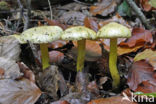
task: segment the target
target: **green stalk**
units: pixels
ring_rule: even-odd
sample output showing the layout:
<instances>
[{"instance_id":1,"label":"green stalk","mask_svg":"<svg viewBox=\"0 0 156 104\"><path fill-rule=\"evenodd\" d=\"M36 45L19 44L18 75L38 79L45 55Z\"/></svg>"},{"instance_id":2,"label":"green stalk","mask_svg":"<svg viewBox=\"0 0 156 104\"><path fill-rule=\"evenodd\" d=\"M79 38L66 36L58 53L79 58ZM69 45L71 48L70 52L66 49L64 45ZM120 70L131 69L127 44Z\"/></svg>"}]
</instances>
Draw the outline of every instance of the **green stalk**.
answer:
<instances>
[{"instance_id":1,"label":"green stalk","mask_svg":"<svg viewBox=\"0 0 156 104\"><path fill-rule=\"evenodd\" d=\"M120 83L120 78L119 73L117 69L117 38L113 38L111 39L110 40L110 47L109 62L109 67L110 71L113 81L113 87L114 89L118 87Z\"/></svg>"},{"instance_id":2,"label":"green stalk","mask_svg":"<svg viewBox=\"0 0 156 104\"><path fill-rule=\"evenodd\" d=\"M41 56L42 64L42 68L43 70L49 67L50 66L49 62L49 58L48 47L46 43L42 43L41 45L40 43Z\"/></svg>"},{"instance_id":3,"label":"green stalk","mask_svg":"<svg viewBox=\"0 0 156 104\"><path fill-rule=\"evenodd\" d=\"M78 43L78 50L77 63L77 72L79 72L80 71L81 73L84 67L85 55L85 48L86 40L80 40L76 43Z\"/></svg>"}]
</instances>

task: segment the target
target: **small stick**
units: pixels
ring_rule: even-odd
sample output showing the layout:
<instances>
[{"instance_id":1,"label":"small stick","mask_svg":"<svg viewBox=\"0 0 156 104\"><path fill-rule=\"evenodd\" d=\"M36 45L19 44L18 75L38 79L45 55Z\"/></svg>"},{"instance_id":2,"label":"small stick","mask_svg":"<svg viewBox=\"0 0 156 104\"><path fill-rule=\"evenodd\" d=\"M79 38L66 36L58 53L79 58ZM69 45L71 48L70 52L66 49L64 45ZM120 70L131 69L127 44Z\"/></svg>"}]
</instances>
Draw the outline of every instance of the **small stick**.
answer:
<instances>
[{"instance_id":1,"label":"small stick","mask_svg":"<svg viewBox=\"0 0 156 104\"><path fill-rule=\"evenodd\" d=\"M50 0L48 0L48 2L50 10L51 16L51 21L53 18L53 14L51 4Z\"/></svg>"},{"instance_id":2,"label":"small stick","mask_svg":"<svg viewBox=\"0 0 156 104\"><path fill-rule=\"evenodd\" d=\"M133 0L126 0L129 5L139 18L144 25L147 29L152 29L152 25L151 27L147 21L146 17L145 16L142 12L141 10L136 4Z\"/></svg>"}]
</instances>

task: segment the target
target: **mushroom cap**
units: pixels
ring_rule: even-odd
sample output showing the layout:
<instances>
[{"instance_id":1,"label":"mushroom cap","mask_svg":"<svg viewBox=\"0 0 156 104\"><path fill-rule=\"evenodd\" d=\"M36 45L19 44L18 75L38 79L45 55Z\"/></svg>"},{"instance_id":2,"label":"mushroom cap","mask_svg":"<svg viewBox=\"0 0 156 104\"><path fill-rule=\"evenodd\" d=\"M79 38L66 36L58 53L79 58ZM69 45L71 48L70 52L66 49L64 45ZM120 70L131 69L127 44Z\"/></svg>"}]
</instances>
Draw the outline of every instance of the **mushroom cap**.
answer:
<instances>
[{"instance_id":1,"label":"mushroom cap","mask_svg":"<svg viewBox=\"0 0 156 104\"><path fill-rule=\"evenodd\" d=\"M31 41L30 42L39 44L42 43L47 43L51 42L55 40L58 40L60 38L61 34L63 31L60 27L56 26L40 26L38 27L34 27L27 30L23 32L20 36L20 37L16 35L14 37L18 39L19 41L19 42L23 43L27 43L27 41Z\"/></svg>"},{"instance_id":2,"label":"mushroom cap","mask_svg":"<svg viewBox=\"0 0 156 104\"><path fill-rule=\"evenodd\" d=\"M65 30L62 34L61 38L64 40L75 40L90 39L96 39L97 37L96 32L95 32L92 30L84 26L74 26L76 27L71 27Z\"/></svg>"},{"instance_id":3,"label":"mushroom cap","mask_svg":"<svg viewBox=\"0 0 156 104\"><path fill-rule=\"evenodd\" d=\"M112 22L104 26L99 30L97 34L99 38L127 38L131 37L131 30L124 26L115 22Z\"/></svg>"}]
</instances>

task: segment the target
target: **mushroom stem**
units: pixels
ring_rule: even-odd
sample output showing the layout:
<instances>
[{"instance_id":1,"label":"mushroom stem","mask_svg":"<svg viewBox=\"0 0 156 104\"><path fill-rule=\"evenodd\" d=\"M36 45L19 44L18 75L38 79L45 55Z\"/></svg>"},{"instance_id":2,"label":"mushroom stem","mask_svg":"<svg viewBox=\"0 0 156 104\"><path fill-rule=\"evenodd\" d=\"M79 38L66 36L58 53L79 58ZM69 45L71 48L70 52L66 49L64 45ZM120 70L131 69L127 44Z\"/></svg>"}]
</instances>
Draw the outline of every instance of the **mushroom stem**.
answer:
<instances>
[{"instance_id":1,"label":"mushroom stem","mask_svg":"<svg viewBox=\"0 0 156 104\"><path fill-rule=\"evenodd\" d=\"M40 43L41 56L42 64L42 68L43 70L49 67L50 66L49 62L49 58L48 47L46 43L42 43L41 45Z\"/></svg>"},{"instance_id":2,"label":"mushroom stem","mask_svg":"<svg viewBox=\"0 0 156 104\"><path fill-rule=\"evenodd\" d=\"M119 73L117 69L117 38L111 38L110 41L110 47L109 62L109 67L110 71L113 81L113 87L114 89L118 87L120 83L120 78Z\"/></svg>"},{"instance_id":3,"label":"mushroom stem","mask_svg":"<svg viewBox=\"0 0 156 104\"><path fill-rule=\"evenodd\" d=\"M77 63L77 72L79 72L80 71L81 73L84 67L85 53L85 48L86 40L84 39L85 40L81 40L77 41L78 45L78 50Z\"/></svg>"}]
</instances>

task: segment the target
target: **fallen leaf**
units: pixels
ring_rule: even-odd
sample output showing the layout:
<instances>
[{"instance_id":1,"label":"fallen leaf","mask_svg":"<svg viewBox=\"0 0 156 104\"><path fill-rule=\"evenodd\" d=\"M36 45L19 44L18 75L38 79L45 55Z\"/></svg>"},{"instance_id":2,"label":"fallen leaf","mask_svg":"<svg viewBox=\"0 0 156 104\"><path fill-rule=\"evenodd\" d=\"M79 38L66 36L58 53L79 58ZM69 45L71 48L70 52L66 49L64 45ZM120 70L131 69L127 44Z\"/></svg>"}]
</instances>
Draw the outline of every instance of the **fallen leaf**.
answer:
<instances>
[{"instance_id":1,"label":"fallen leaf","mask_svg":"<svg viewBox=\"0 0 156 104\"><path fill-rule=\"evenodd\" d=\"M96 21L94 21L96 20L88 17L87 16L84 20L84 25L89 28L97 32L99 28L99 27Z\"/></svg>"},{"instance_id":2,"label":"fallen leaf","mask_svg":"<svg viewBox=\"0 0 156 104\"><path fill-rule=\"evenodd\" d=\"M0 103L3 104L34 104L37 100L40 97L41 93L40 89L32 82L28 80L23 78L22 80L18 80L18 81L10 79L6 79L0 80Z\"/></svg>"},{"instance_id":3,"label":"fallen leaf","mask_svg":"<svg viewBox=\"0 0 156 104\"><path fill-rule=\"evenodd\" d=\"M58 101L50 103L51 104L71 104L67 101L66 100L62 101Z\"/></svg>"},{"instance_id":4,"label":"fallen leaf","mask_svg":"<svg viewBox=\"0 0 156 104\"><path fill-rule=\"evenodd\" d=\"M117 50L118 56L125 54L132 53L130 52L135 52L142 47L144 46L142 45L137 45L134 47L122 46L118 45ZM104 48L108 51L109 51L109 47L110 41L109 39L105 39L102 41ZM125 41L125 38L120 39L119 37L118 42L119 45L124 39Z\"/></svg>"},{"instance_id":5,"label":"fallen leaf","mask_svg":"<svg viewBox=\"0 0 156 104\"><path fill-rule=\"evenodd\" d=\"M156 51L152 51L151 49L146 49L146 50L140 53L138 53L134 58L135 63L136 61L143 60L143 59L147 61L155 68L156 68Z\"/></svg>"},{"instance_id":6,"label":"fallen leaf","mask_svg":"<svg viewBox=\"0 0 156 104\"><path fill-rule=\"evenodd\" d=\"M122 100L123 98L123 96L117 96L115 97L106 98L102 98L94 100L93 100L86 104L137 104L137 103L126 100Z\"/></svg>"},{"instance_id":7,"label":"fallen leaf","mask_svg":"<svg viewBox=\"0 0 156 104\"><path fill-rule=\"evenodd\" d=\"M0 37L0 57L4 57L9 58L14 60L19 61L20 51L21 53L20 45L17 39L13 37L9 36L2 36L4 37Z\"/></svg>"},{"instance_id":8,"label":"fallen leaf","mask_svg":"<svg viewBox=\"0 0 156 104\"><path fill-rule=\"evenodd\" d=\"M88 91L89 91L94 94L98 96L99 94L99 89L97 83L96 85L96 81L94 81L90 82L87 86Z\"/></svg>"},{"instance_id":9,"label":"fallen leaf","mask_svg":"<svg viewBox=\"0 0 156 104\"><path fill-rule=\"evenodd\" d=\"M115 9L117 6L116 2L114 1L116 0L103 0L100 2L95 6L91 6L90 9L90 14L91 12L94 16L97 15L107 16L115 11Z\"/></svg>"},{"instance_id":10,"label":"fallen leaf","mask_svg":"<svg viewBox=\"0 0 156 104\"><path fill-rule=\"evenodd\" d=\"M19 66L21 72L24 73L24 76L22 76L33 82L34 84L35 82L35 76L33 72L23 63L22 62L18 62L18 66Z\"/></svg>"},{"instance_id":11,"label":"fallen leaf","mask_svg":"<svg viewBox=\"0 0 156 104\"><path fill-rule=\"evenodd\" d=\"M23 75L20 71L19 67L15 60L11 60L10 58L0 57L0 68L4 69L4 73L5 72L3 76L1 77L0 78L0 79L3 78L1 79L5 78L3 79L7 78L6 79L10 78L11 79L15 79L19 78Z\"/></svg>"},{"instance_id":12,"label":"fallen leaf","mask_svg":"<svg viewBox=\"0 0 156 104\"><path fill-rule=\"evenodd\" d=\"M156 84L149 81L143 81L142 83L138 85L137 89L134 91L146 93L151 93L156 92Z\"/></svg>"},{"instance_id":13,"label":"fallen leaf","mask_svg":"<svg viewBox=\"0 0 156 104\"><path fill-rule=\"evenodd\" d=\"M154 69L147 61L143 60L135 62L134 62L129 70L128 75L128 79L127 83L130 89L132 89L134 91L137 89L138 85L142 83L144 81L150 81L154 83L156 83L156 79L154 71Z\"/></svg>"},{"instance_id":14,"label":"fallen leaf","mask_svg":"<svg viewBox=\"0 0 156 104\"><path fill-rule=\"evenodd\" d=\"M119 56L125 54L132 53L130 52L135 52L143 46L141 45L137 45L134 47L122 47L118 46L117 51L117 52Z\"/></svg>"},{"instance_id":15,"label":"fallen leaf","mask_svg":"<svg viewBox=\"0 0 156 104\"><path fill-rule=\"evenodd\" d=\"M117 22L123 25L128 27L129 29L133 28L128 24L127 20L126 22L125 19L123 19L118 13L110 19L103 21L103 20L99 22L98 26L99 24L99 28L100 28L105 25L111 22Z\"/></svg>"},{"instance_id":16,"label":"fallen leaf","mask_svg":"<svg viewBox=\"0 0 156 104\"><path fill-rule=\"evenodd\" d=\"M62 52L56 51L50 51L49 53L50 63L59 63L57 64L61 63L64 58L64 54Z\"/></svg>"},{"instance_id":17,"label":"fallen leaf","mask_svg":"<svg viewBox=\"0 0 156 104\"><path fill-rule=\"evenodd\" d=\"M55 49L60 48L67 44L67 41L62 40L59 40L49 43L48 48L50 48Z\"/></svg>"},{"instance_id":18,"label":"fallen leaf","mask_svg":"<svg viewBox=\"0 0 156 104\"><path fill-rule=\"evenodd\" d=\"M2 77L3 76L5 72L3 68L0 68L0 77Z\"/></svg>"},{"instance_id":19,"label":"fallen leaf","mask_svg":"<svg viewBox=\"0 0 156 104\"><path fill-rule=\"evenodd\" d=\"M68 26L63 24L56 20L50 20L46 18L45 17L45 21L47 21L49 25L54 26L58 26L62 28L64 31L67 27L68 29Z\"/></svg>"},{"instance_id":20,"label":"fallen leaf","mask_svg":"<svg viewBox=\"0 0 156 104\"><path fill-rule=\"evenodd\" d=\"M86 15L81 12L75 11L70 11L68 12L64 12L60 18L60 21L63 23L70 25L84 25L84 23L83 22L86 16Z\"/></svg>"},{"instance_id":21,"label":"fallen leaf","mask_svg":"<svg viewBox=\"0 0 156 104\"><path fill-rule=\"evenodd\" d=\"M101 47L98 45L102 42L98 41L86 40L86 52L85 59L88 61L95 61L99 58L101 57ZM77 42L75 41L73 41L75 47L73 49L72 47L71 53L72 51L74 57L75 56L77 55Z\"/></svg>"},{"instance_id":22,"label":"fallen leaf","mask_svg":"<svg viewBox=\"0 0 156 104\"><path fill-rule=\"evenodd\" d=\"M146 30L142 28L134 28L132 31L132 37L130 37L126 42L122 42L121 41L120 46L124 46L133 47L139 44L140 46L140 44L144 46L145 43L150 43L154 40L153 39L151 32L148 30Z\"/></svg>"},{"instance_id":23,"label":"fallen leaf","mask_svg":"<svg viewBox=\"0 0 156 104\"><path fill-rule=\"evenodd\" d=\"M151 10L152 8L152 7L149 2L149 0L140 0L140 3L143 9L147 12Z\"/></svg>"}]
</instances>

